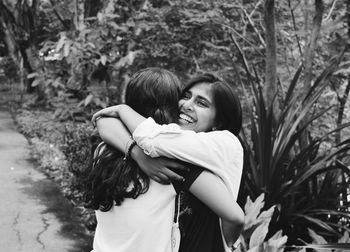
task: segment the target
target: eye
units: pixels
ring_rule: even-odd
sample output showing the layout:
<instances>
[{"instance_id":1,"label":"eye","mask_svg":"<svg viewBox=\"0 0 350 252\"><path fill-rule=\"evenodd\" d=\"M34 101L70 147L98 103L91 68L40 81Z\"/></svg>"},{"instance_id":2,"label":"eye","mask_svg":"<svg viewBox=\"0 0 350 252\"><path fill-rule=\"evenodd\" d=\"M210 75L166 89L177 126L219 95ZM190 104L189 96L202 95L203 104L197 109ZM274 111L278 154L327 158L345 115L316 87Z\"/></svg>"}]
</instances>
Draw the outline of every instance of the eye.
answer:
<instances>
[{"instance_id":1,"label":"eye","mask_svg":"<svg viewBox=\"0 0 350 252\"><path fill-rule=\"evenodd\" d=\"M209 106L208 102L202 99L198 99L197 102L198 105L202 107L209 107Z\"/></svg>"},{"instance_id":2,"label":"eye","mask_svg":"<svg viewBox=\"0 0 350 252\"><path fill-rule=\"evenodd\" d=\"M187 91L188 92L186 92L182 95L181 99L187 100L191 98L191 93Z\"/></svg>"}]
</instances>

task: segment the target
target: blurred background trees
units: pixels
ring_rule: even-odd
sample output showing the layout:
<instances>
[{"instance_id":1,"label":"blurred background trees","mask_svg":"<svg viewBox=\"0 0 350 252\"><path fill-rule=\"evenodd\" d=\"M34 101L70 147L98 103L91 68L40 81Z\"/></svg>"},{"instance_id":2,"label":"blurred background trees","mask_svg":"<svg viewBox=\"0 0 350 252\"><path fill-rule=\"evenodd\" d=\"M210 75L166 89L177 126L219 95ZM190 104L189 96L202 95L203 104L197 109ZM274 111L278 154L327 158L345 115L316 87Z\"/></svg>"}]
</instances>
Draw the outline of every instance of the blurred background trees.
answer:
<instances>
[{"instance_id":1,"label":"blurred background trees","mask_svg":"<svg viewBox=\"0 0 350 252\"><path fill-rule=\"evenodd\" d=\"M25 94L30 93L22 102L28 105L41 105L54 111L54 117L59 120L87 121L93 111L122 101L123 88L131 73L141 68L152 66L163 67L175 72L183 81L200 72L210 71L219 74L238 90L244 110L244 125L241 136L246 152L246 162L239 201L243 206L248 196L254 200L264 192L265 200L263 210L276 206L268 223L269 232L263 239L268 240L280 229L288 238L288 244L301 245L305 243L315 242L316 233L330 242L337 242L349 228L349 126L350 56L349 50L350 32L350 2L345 0L258 0L216 0L199 1L195 0L136 0L132 1L114 0L105 1L95 0L54 1L50 0L0 0L0 64L6 76Z\"/></svg>"}]
</instances>

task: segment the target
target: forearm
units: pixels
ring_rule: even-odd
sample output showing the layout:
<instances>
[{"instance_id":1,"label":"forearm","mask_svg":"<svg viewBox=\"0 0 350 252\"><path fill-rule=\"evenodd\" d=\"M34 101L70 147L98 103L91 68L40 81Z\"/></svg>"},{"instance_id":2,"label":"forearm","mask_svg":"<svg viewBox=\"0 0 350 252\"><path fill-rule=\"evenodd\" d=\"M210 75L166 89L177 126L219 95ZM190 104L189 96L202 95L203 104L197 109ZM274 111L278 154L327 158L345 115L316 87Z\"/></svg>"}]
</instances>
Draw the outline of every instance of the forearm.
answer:
<instances>
[{"instance_id":1,"label":"forearm","mask_svg":"<svg viewBox=\"0 0 350 252\"><path fill-rule=\"evenodd\" d=\"M96 122L100 120L101 118L106 117L119 118L129 130L129 132L133 132L138 125L143 121L145 120L145 118L132 109L132 108L125 104L121 104L119 105L111 106L103 109L95 113L92 117L92 123L96 126Z\"/></svg>"},{"instance_id":2,"label":"forearm","mask_svg":"<svg viewBox=\"0 0 350 252\"><path fill-rule=\"evenodd\" d=\"M120 119L131 133L133 133L139 124L143 122L146 118L141 115L135 111L130 107L128 105L122 104L124 105L118 105L118 115Z\"/></svg>"},{"instance_id":3,"label":"forearm","mask_svg":"<svg viewBox=\"0 0 350 252\"><path fill-rule=\"evenodd\" d=\"M223 131L219 132L199 133L192 131L184 131L177 124L162 125L156 124L152 119L147 119L141 123L133 133L133 137L141 148L144 149L145 153L153 157L165 156L165 157L177 159L199 166L203 167L214 172L232 164L233 159L232 155L239 159L243 157L243 152L239 142L231 133Z\"/></svg>"},{"instance_id":4,"label":"forearm","mask_svg":"<svg viewBox=\"0 0 350 252\"><path fill-rule=\"evenodd\" d=\"M104 142L112 146L122 152L124 152L127 144L130 139L130 134L126 127L123 124L119 119L107 117L101 117L97 122L97 129L98 131L100 136Z\"/></svg>"},{"instance_id":5,"label":"forearm","mask_svg":"<svg viewBox=\"0 0 350 252\"><path fill-rule=\"evenodd\" d=\"M243 211L237 203L233 195L227 188L220 178L213 174L204 170L196 179L189 188L189 191L205 204L223 220L231 223L235 223L243 225L244 221L244 215Z\"/></svg>"},{"instance_id":6,"label":"forearm","mask_svg":"<svg viewBox=\"0 0 350 252\"><path fill-rule=\"evenodd\" d=\"M227 246L231 248L232 248L238 239L239 238L244 226L244 223L242 222L234 222L228 221L221 219L222 229L223 235Z\"/></svg>"}]
</instances>

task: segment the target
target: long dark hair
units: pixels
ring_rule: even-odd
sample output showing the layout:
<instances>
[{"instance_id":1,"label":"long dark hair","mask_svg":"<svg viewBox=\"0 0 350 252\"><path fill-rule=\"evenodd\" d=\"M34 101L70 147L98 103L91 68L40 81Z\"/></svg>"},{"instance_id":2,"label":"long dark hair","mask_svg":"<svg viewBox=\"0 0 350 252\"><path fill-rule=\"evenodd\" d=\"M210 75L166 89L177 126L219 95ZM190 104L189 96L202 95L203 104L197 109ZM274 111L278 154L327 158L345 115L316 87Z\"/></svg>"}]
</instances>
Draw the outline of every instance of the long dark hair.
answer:
<instances>
[{"instance_id":1,"label":"long dark hair","mask_svg":"<svg viewBox=\"0 0 350 252\"><path fill-rule=\"evenodd\" d=\"M98 146L94 152L98 154L94 158L86 174L84 198L87 208L98 209L102 211L109 211L113 205L121 205L125 198L136 198L148 190L150 181L148 176L142 172L134 160L123 161L124 153L118 151L112 147L102 142ZM166 124L175 121L178 117L178 102L181 91L180 81L174 74L167 70L159 68L147 68L137 72L132 76L127 85L125 95L125 103L132 107L136 111L145 117L153 117L155 121L161 124Z\"/></svg>"},{"instance_id":2,"label":"long dark hair","mask_svg":"<svg viewBox=\"0 0 350 252\"><path fill-rule=\"evenodd\" d=\"M237 136L241 130L242 124L242 111L240 102L238 97L231 86L225 81L219 77L211 73L206 73L193 78L185 85L185 87L181 93L184 94L195 85L203 83L210 85L213 97L213 103L216 109L216 116L215 121L216 125L216 130L227 130Z\"/></svg>"}]
</instances>

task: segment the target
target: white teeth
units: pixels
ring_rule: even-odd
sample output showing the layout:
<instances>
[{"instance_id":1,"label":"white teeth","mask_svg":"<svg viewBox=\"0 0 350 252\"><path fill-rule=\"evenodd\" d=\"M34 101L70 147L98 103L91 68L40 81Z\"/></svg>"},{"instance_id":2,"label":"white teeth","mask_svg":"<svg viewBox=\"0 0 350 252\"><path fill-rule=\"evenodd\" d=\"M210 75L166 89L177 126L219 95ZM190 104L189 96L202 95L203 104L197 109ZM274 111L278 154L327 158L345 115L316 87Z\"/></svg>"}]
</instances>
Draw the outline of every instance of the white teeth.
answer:
<instances>
[{"instance_id":1,"label":"white teeth","mask_svg":"<svg viewBox=\"0 0 350 252\"><path fill-rule=\"evenodd\" d=\"M185 114L181 113L179 117L184 120L188 122L189 123L193 123L194 121L191 117Z\"/></svg>"}]
</instances>

